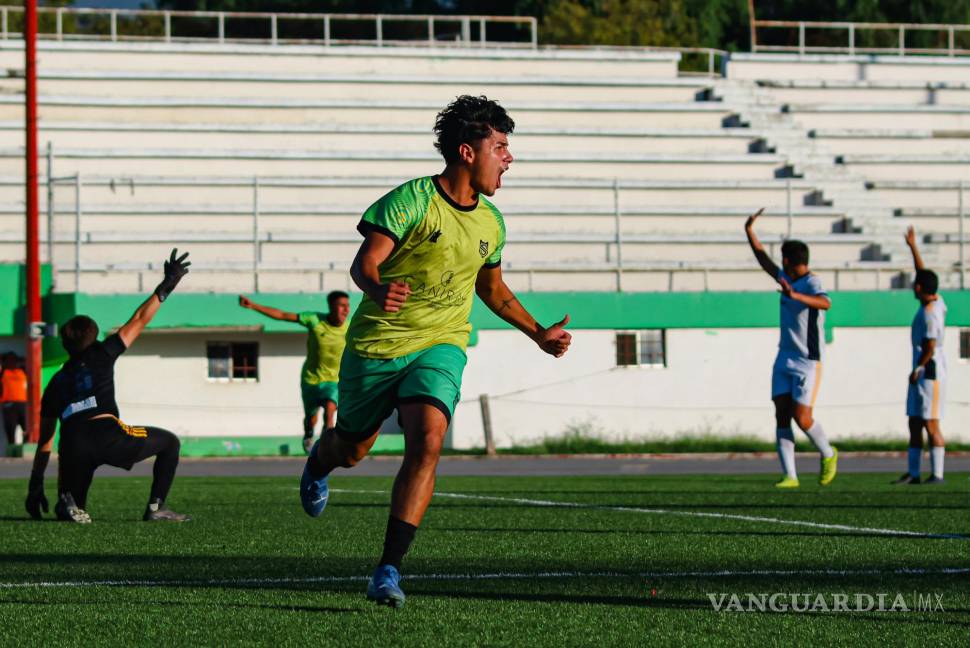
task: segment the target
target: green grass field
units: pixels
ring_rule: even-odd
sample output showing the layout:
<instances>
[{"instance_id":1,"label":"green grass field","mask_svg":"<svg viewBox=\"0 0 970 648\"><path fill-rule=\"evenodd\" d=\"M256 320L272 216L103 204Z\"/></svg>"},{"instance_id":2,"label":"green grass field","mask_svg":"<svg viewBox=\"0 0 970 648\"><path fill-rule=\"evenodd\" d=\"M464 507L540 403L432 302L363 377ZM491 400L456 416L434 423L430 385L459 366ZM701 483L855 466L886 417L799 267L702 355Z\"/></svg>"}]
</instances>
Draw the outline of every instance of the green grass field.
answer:
<instances>
[{"instance_id":1,"label":"green grass field","mask_svg":"<svg viewBox=\"0 0 970 648\"><path fill-rule=\"evenodd\" d=\"M0 635L3 645L218 645L369 646L773 644L816 645L953 645L967 641L970 622L970 478L954 472L943 487L890 487L888 475L843 475L826 491L805 480L798 492L774 492L768 476L541 478L444 478L404 568L407 605L398 611L367 603L362 592L382 543L390 479L336 477L329 507L320 519L308 519L299 507L295 478L178 478L170 500L173 507L197 518L183 525L140 522L148 485L145 478L103 478L94 482L88 508L95 521L87 526L25 520L22 507L24 481L0 480ZM715 611L709 597L736 594L747 608L747 594L808 594L813 611ZM857 595L886 595L886 609L902 594L908 607L916 608L915 594L933 602L929 610L824 612L844 593L854 607Z\"/></svg>"}]
</instances>

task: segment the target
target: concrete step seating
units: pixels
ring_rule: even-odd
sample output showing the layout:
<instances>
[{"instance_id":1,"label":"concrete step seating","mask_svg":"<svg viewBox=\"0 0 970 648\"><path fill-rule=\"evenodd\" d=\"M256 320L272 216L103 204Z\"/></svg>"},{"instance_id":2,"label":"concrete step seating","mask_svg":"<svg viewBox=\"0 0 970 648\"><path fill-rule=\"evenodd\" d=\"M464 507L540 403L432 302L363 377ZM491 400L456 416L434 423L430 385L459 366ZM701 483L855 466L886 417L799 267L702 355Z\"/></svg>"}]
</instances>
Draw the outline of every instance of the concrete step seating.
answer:
<instances>
[{"instance_id":1,"label":"concrete step seating","mask_svg":"<svg viewBox=\"0 0 970 648\"><path fill-rule=\"evenodd\" d=\"M897 272L882 250L900 227L890 207L925 231L928 259L951 264L955 192L925 187L902 189L887 182L953 182L970 174L970 63L929 58L732 55L726 66L728 77L752 80L754 110L796 122L793 133L771 138L771 122L752 130L737 116L748 100L737 93L715 102L714 80L676 77L677 55L644 52L548 51L535 52L197 45L66 43L41 46L41 143L53 142L54 176L82 175L82 258L74 259L74 189L69 181L55 185L54 253L59 281L72 282L75 261L84 289L117 290L144 275L121 267L150 256L158 244L192 245L198 290L283 286L307 291L346 285L346 268L361 239L354 229L361 209L407 177L435 173L442 163L431 146L433 114L460 92L483 92L502 100L518 123L512 151L518 156L494 201L505 213L510 234L504 262L518 289L743 289L769 281L753 264L740 224L759 205L769 207L759 232L777 258L781 239L789 233L810 243L814 268L845 289L890 287ZM21 173L22 48L13 42L0 43L0 66L15 70L0 79L0 256L21 255L18 213L23 200ZM832 161L793 165L784 149L800 146L798 128ZM873 183L871 203L841 189L862 177ZM258 200L260 221L254 230L253 201ZM616 242L616 212L620 213L621 245ZM624 271L614 268L622 253Z\"/></svg>"},{"instance_id":2,"label":"concrete step seating","mask_svg":"<svg viewBox=\"0 0 970 648\"><path fill-rule=\"evenodd\" d=\"M867 190L883 204L892 205L898 210L908 210L914 208L958 210L960 202L959 191L959 182L899 180L871 180L866 183ZM964 180L964 208L970 211L970 180Z\"/></svg>"},{"instance_id":3,"label":"concrete step seating","mask_svg":"<svg viewBox=\"0 0 970 648\"><path fill-rule=\"evenodd\" d=\"M41 119L51 121L117 121L129 123L175 123L286 124L324 123L346 125L406 126L431 129L434 116L444 105L439 101L394 99L292 99L286 98L254 99L219 96L117 97L89 97L70 95L38 95ZM508 102L505 106L513 115L517 126L525 129L574 127L578 124L609 124L615 128L719 128L732 115L731 110L718 102L603 102L573 101ZM15 95L0 95L0 121L22 121L23 96Z\"/></svg>"},{"instance_id":4,"label":"concrete step seating","mask_svg":"<svg viewBox=\"0 0 970 648\"><path fill-rule=\"evenodd\" d=\"M886 80L872 81L802 79L760 80L756 82L775 102L801 105L810 104L829 104L834 103L870 105L875 104L904 105L950 105L963 106L970 105L970 79L943 82L919 80L897 81Z\"/></svg>"},{"instance_id":5,"label":"concrete step seating","mask_svg":"<svg viewBox=\"0 0 970 648\"><path fill-rule=\"evenodd\" d=\"M781 53L767 54L732 53L726 65L726 76L739 80L766 81L817 81L857 82L861 81L899 83L913 82L918 83L940 82L945 83L966 83L970 77L970 60L964 57L914 56L874 55L788 54Z\"/></svg>"},{"instance_id":6,"label":"concrete step seating","mask_svg":"<svg viewBox=\"0 0 970 648\"><path fill-rule=\"evenodd\" d=\"M190 249L194 257L207 262L242 262L254 258L257 246L262 262L296 266L303 259L322 259L329 262L350 263L360 243L360 236L352 231L325 234L304 231L214 232L170 231L148 232L82 231L80 253L85 261L112 264L126 263L148 257L162 245ZM752 257L743 232L732 234L700 234L678 235L624 233L621 245L624 262L744 262ZM532 232L518 231L509 237L503 256L511 263L575 263L580 264L615 262L618 257L618 247L615 234L578 232ZM822 263L840 263L864 260L864 250L874 244L872 236L854 234L809 234L799 237L811 246L813 260ZM55 233L54 261L70 269L76 261L74 232L61 231ZM8 255L25 244L23 232L0 232L0 255ZM780 258L780 246L786 237L782 235L764 234L761 238L773 257ZM41 247L47 248L46 237Z\"/></svg>"},{"instance_id":7,"label":"concrete step seating","mask_svg":"<svg viewBox=\"0 0 970 648\"><path fill-rule=\"evenodd\" d=\"M621 209L618 216L611 206L576 207L569 205L549 205L537 207L502 206L509 231L559 232L563 230L614 235L618 217L623 233L689 235L737 233L752 208L686 207L667 206ZM180 231L186 229L195 232L218 232L235 231L251 233L254 220L253 204L202 204L194 205L148 204L126 205L84 203L82 211L82 230L87 233L115 232L122 228L127 232ZM263 228L283 231L332 232L354 232L366 205L301 205L287 204L267 205L261 202L257 218ZM830 207L798 207L792 209L790 223L786 209L770 209L762 217L760 231L767 234L786 234L790 226L797 235L846 232L845 214ZM73 231L76 211L73 203L68 199L57 204L54 214L57 231ZM0 229L13 229L23 218L22 205L0 204ZM46 204L41 208L46 217Z\"/></svg>"},{"instance_id":8,"label":"concrete step seating","mask_svg":"<svg viewBox=\"0 0 970 648\"><path fill-rule=\"evenodd\" d=\"M516 291L601 290L662 291L741 290L763 290L771 286L771 279L750 262L714 262L653 261L645 263L625 262L621 272L614 263L504 263L503 272L508 284ZM324 292L335 289L352 289L347 264L321 260L315 263L289 264L261 264L257 273L252 261L209 263L195 260L191 280L180 286L180 291L189 292L229 291ZM144 292L156 284L161 270L159 263L129 263L107 264L83 262L78 271L64 264L55 278L59 290L78 289L89 292ZM880 262L845 262L841 263L813 263L813 270L830 290L880 290L901 286L900 277L911 270L907 265Z\"/></svg>"},{"instance_id":9,"label":"concrete step seating","mask_svg":"<svg viewBox=\"0 0 970 648\"><path fill-rule=\"evenodd\" d=\"M249 149L270 151L295 149L302 150L334 149L339 150L428 150L433 137L429 126L367 126L322 124L266 125L160 123L156 124L49 122L39 123L39 142L56 142L57 149L85 147L96 141L100 147L128 147L136 140L140 146L154 149L168 147L225 149L244 146ZM743 155L756 148L759 140L749 128L692 129L688 128L604 128L574 126L561 128L516 129L511 141L514 156L527 156L534 153L672 153ZM22 121L0 121L0 148L17 146L23 143Z\"/></svg>"},{"instance_id":10,"label":"concrete step seating","mask_svg":"<svg viewBox=\"0 0 970 648\"><path fill-rule=\"evenodd\" d=\"M406 100L434 101L442 106L459 94L485 94L506 104L535 101L568 101L584 95L597 96L605 92L615 101L636 102L689 102L704 98L709 95L710 81L699 78L655 78L602 76L548 76L521 73L504 77L479 74L462 76L410 73L395 75L384 73L361 75L322 73L191 71L88 69L53 69L43 65L38 74L38 87L41 94L54 96L133 97L209 96L258 99L365 100L378 96ZM0 89L6 93L23 92L23 74L22 69L12 68L0 73Z\"/></svg>"},{"instance_id":11,"label":"concrete step seating","mask_svg":"<svg viewBox=\"0 0 970 648\"><path fill-rule=\"evenodd\" d=\"M907 155L970 155L970 130L920 129L815 129L808 132L809 137L837 155L870 154L892 155L905 151Z\"/></svg>"},{"instance_id":12,"label":"concrete step seating","mask_svg":"<svg viewBox=\"0 0 970 648\"><path fill-rule=\"evenodd\" d=\"M605 205L612 209L615 199L622 210L677 208L682 209L715 207L745 212L761 206L774 210L787 210L789 199L793 207L825 204L815 184L801 179L775 179L739 181L707 178L699 180L622 180L572 177L543 178L526 176L514 169L503 178L503 189L492 198L500 208L511 214L520 209L543 209L551 205L568 205L575 208L602 209ZM178 209L205 203L251 204L254 196L254 182L258 182L259 203L265 208L296 203L326 208L335 205L358 205L360 212L386 192L408 179L405 175L304 177L180 176L136 176L121 174L116 176L82 175L82 204L114 205L121 208L164 203ZM22 176L0 176L0 202L22 205L24 197ZM58 209L74 210L74 178L66 178L53 186ZM54 161L55 178L60 175L61 162ZM41 191L42 213L46 210L45 193Z\"/></svg>"},{"instance_id":13,"label":"concrete step seating","mask_svg":"<svg viewBox=\"0 0 970 648\"><path fill-rule=\"evenodd\" d=\"M806 130L837 128L866 129L875 128L883 129L897 127L903 124L906 128L923 129L970 130L970 106L893 105L889 104L786 104L781 107L784 112L791 113L795 121Z\"/></svg>"},{"instance_id":14,"label":"concrete step seating","mask_svg":"<svg viewBox=\"0 0 970 648\"><path fill-rule=\"evenodd\" d=\"M962 154L947 154L919 155L903 153L899 154L856 154L839 156L836 161L869 180L895 180L958 181L970 178L970 153Z\"/></svg>"},{"instance_id":15,"label":"concrete step seating","mask_svg":"<svg viewBox=\"0 0 970 648\"><path fill-rule=\"evenodd\" d=\"M57 151L58 169L68 167L73 173L92 174L132 174L211 173L220 167L235 174L315 175L342 174L407 174L418 177L440 167L442 158L433 150L387 151L345 150L284 150L274 151L243 149L215 150L211 149L81 148L59 147ZM517 158L513 164L518 173L552 178L581 175L591 178L644 178L677 180L713 177L728 180L757 180L783 176L786 172L786 159L782 156L766 153L737 155L707 154L552 153L537 153ZM0 148L0 173L11 175L22 167L23 149L19 147Z\"/></svg>"},{"instance_id":16,"label":"concrete step seating","mask_svg":"<svg viewBox=\"0 0 970 648\"><path fill-rule=\"evenodd\" d=\"M196 73L205 72L258 74L318 74L407 76L411 75L469 77L483 74L489 78L517 77L522 75L585 78L596 77L649 78L677 78L680 53L624 50L543 49L535 50L459 48L383 48L359 46L332 47L290 44L282 46L205 43L109 43L43 40L38 43L39 70L108 70L141 73L147 70ZM23 41L11 39L0 43L0 68L15 69L23 66Z\"/></svg>"}]
</instances>

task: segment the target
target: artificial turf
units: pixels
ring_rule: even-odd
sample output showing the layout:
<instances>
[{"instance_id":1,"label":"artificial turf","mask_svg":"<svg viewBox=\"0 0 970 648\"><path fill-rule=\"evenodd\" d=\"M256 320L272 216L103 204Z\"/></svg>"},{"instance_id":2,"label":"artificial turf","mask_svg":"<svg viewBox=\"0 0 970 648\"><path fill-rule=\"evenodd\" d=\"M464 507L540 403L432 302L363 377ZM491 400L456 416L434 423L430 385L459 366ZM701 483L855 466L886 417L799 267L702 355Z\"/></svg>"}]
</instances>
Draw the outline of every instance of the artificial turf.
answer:
<instances>
[{"instance_id":1,"label":"artificial turf","mask_svg":"<svg viewBox=\"0 0 970 648\"><path fill-rule=\"evenodd\" d=\"M304 516L297 500L296 478L178 478L169 502L196 519L184 524L140 522L149 481L144 478L96 478L88 501L93 525L27 521L23 509L24 481L0 480L0 642L4 645L219 645L252 644L307 646L469 645L947 645L965 642L970 626L970 481L967 474L950 474L944 487L891 487L888 474L842 475L826 490L805 480L797 492L776 492L766 476L719 476L555 478L440 478L437 491L474 498L436 496L404 567L407 605L398 611L367 603L362 592L382 544L390 479L335 476L329 507L318 520ZM709 596L737 594L747 607L747 594L776 594L809 594L815 611L715 611ZM887 609L901 593L908 607L915 607L914 594L934 602L930 610L824 612L817 595L831 608L837 595L885 596ZM776 521L696 516L697 512L840 525L846 528L793 525ZM876 529L923 533L929 536L880 533ZM575 504L568 506L539 505L535 500Z\"/></svg>"}]
</instances>

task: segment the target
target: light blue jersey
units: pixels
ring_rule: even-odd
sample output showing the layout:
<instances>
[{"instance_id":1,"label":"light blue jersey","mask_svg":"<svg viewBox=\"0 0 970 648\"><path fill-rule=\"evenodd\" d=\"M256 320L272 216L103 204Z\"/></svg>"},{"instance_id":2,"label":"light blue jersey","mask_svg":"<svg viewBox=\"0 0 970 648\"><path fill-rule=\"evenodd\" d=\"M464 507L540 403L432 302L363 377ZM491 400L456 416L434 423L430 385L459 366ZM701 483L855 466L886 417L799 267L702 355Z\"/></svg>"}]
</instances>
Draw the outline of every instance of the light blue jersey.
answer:
<instances>
[{"instance_id":1,"label":"light blue jersey","mask_svg":"<svg viewBox=\"0 0 970 648\"><path fill-rule=\"evenodd\" d=\"M809 360L822 361L824 354L824 327L825 311L808 306L782 294L780 301L780 329L779 356ZM786 280L795 292L811 296L827 296L819 278L815 274L808 273L797 279L793 279L780 269L777 278Z\"/></svg>"},{"instance_id":2,"label":"light blue jersey","mask_svg":"<svg viewBox=\"0 0 970 648\"><path fill-rule=\"evenodd\" d=\"M947 308L942 296L937 299L921 306L918 310L911 325L912 359L912 366L915 370L922 355L924 340L935 340L934 354L926 369L927 374L932 374L937 370L945 372L945 357L943 351L945 327L945 320ZM931 375L927 378L933 379Z\"/></svg>"}]
</instances>

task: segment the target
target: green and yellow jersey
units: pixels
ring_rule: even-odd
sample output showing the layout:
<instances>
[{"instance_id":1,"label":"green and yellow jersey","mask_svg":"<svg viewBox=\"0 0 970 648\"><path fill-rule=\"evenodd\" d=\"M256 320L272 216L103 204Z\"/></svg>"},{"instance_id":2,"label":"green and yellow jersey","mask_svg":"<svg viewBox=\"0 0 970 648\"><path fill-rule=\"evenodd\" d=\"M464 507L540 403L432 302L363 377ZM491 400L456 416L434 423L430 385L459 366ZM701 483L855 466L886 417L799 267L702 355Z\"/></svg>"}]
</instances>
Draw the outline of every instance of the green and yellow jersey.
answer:
<instances>
[{"instance_id":1,"label":"green and yellow jersey","mask_svg":"<svg viewBox=\"0 0 970 648\"><path fill-rule=\"evenodd\" d=\"M395 240L394 250L379 268L381 283L402 282L409 284L412 292L398 313L387 313L366 294L352 318L348 334L350 349L359 356L380 359L396 358L439 344L451 344L465 350L471 329L468 319L472 307L475 283L480 268L499 266L505 241L505 227L502 214L482 195L474 206L464 207L457 204L441 189L436 177L424 177L407 182L388 193L366 210L358 227L362 235L375 230Z\"/></svg>"},{"instance_id":2,"label":"green and yellow jersey","mask_svg":"<svg viewBox=\"0 0 970 648\"><path fill-rule=\"evenodd\" d=\"M347 320L340 326L334 326L329 323L326 314L308 311L299 313L297 321L307 329L307 353L301 376L301 383L314 385L325 382L338 382L341 357L345 348L348 325Z\"/></svg>"}]
</instances>

